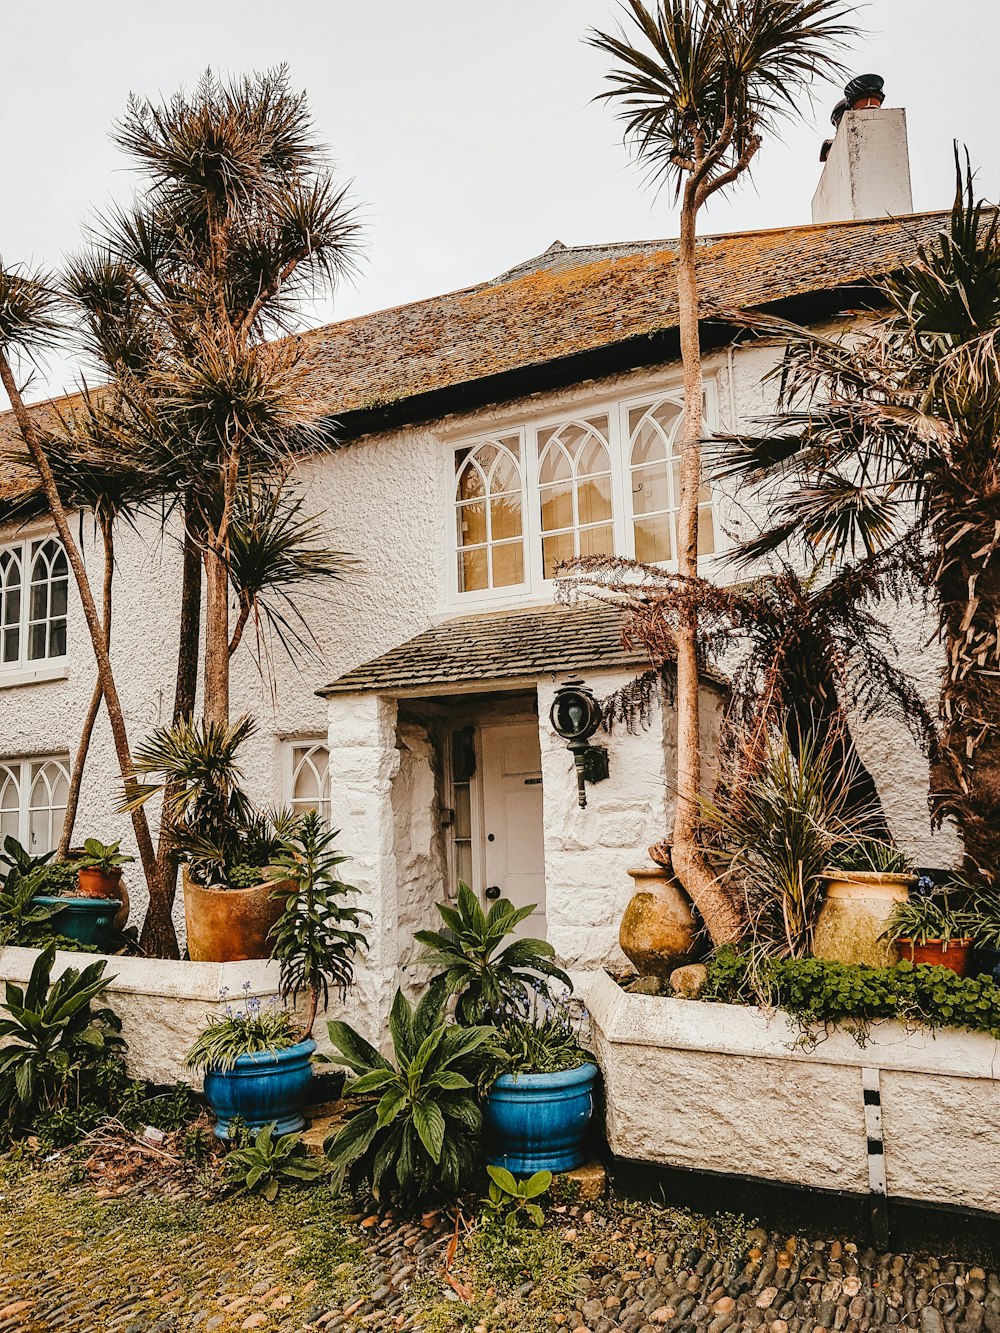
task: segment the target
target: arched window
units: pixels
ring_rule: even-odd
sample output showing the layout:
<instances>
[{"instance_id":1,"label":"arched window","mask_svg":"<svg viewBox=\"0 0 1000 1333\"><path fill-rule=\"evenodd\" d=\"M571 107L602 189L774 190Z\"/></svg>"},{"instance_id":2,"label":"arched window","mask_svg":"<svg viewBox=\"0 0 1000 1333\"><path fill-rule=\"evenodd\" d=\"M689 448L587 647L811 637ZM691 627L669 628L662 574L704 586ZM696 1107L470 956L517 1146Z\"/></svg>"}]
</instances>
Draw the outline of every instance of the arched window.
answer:
<instances>
[{"instance_id":1,"label":"arched window","mask_svg":"<svg viewBox=\"0 0 1000 1333\"><path fill-rule=\"evenodd\" d=\"M482 442L456 454L456 491L458 570L458 588L460 592L515 586L524 582L523 493L520 437L515 435Z\"/></svg>"},{"instance_id":2,"label":"arched window","mask_svg":"<svg viewBox=\"0 0 1000 1333\"><path fill-rule=\"evenodd\" d=\"M22 547L16 546L0 550L0 664L15 664L20 660L21 644L22 597Z\"/></svg>"},{"instance_id":3,"label":"arched window","mask_svg":"<svg viewBox=\"0 0 1000 1333\"><path fill-rule=\"evenodd\" d=\"M8 760L0 763L0 837L14 836L32 855L44 855L57 846L66 810L69 784L69 756L50 756Z\"/></svg>"},{"instance_id":4,"label":"arched window","mask_svg":"<svg viewBox=\"0 0 1000 1333\"><path fill-rule=\"evenodd\" d=\"M628 415L630 484L635 558L645 563L671 562L677 558L676 517L680 493L680 457L676 445L683 414L682 404L673 400L661 400L655 403L630 409ZM700 554L711 554L716 549L710 486L704 481L699 492L698 542Z\"/></svg>"},{"instance_id":5,"label":"arched window","mask_svg":"<svg viewBox=\"0 0 1000 1333\"><path fill-rule=\"evenodd\" d=\"M612 515L612 483L608 417L602 416L580 421L575 421L539 433L539 485L543 568L544 578L552 578L559 563L579 555L614 554L615 548Z\"/></svg>"},{"instance_id":6,"label":"arched window","mask_svg":"<svg viewBox=\"0 0 1000 1333\"><path fill-rule=\"evenodd\" d=\"M28 660L35 660L60 657L66 655L66 627L68 580L68 567L65 552L61 544L53 539L32 542L30 597L28 625Z\"/></svg>"},{"instance_id":7,"label":"arched window","mask_svg":"<svg viewBox=\"0 0 1000 1333\"><path fill-rule=\"evenodd\" d=\"M290 758L291 770L287 804L298 814L311 809L317 810L324 822L329 823L330 816L329 751L326 743L314 742L292 743Z\"/></svg>"}]
</instances>

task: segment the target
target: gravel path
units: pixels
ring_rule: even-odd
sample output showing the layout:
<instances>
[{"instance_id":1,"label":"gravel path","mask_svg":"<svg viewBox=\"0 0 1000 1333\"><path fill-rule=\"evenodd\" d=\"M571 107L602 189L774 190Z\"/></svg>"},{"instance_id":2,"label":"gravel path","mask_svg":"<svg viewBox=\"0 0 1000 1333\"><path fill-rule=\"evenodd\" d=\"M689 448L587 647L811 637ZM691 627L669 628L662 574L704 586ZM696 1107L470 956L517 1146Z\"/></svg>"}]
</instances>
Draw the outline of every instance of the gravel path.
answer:
<instances>
[{"instance_id":1,"label":"gravel path","mask_svg":"<svg viewBox=\"0 0 1000 1333\"><path fill-rule=\"evenodd\" d=\"M77 1330L81 1333L228 1333L241 1328L273 1333L415 1330L454 1333L660 1333L664 1330L705 1330L709 1333L853 1333L902 1327L926 1333L1000 1333L1000 1280L996 1272L939 1258L875 1253L845 1241L768 1234L732 1218L712 1220L636 1204L564 1205L551 1213L543 1233L524 1233L514 1245L492 1239L461 1217L456 1249L454 1217L441 1213L402 1223L348 1214L324 1189L284 1197L274 1208L256 1200L99 1199L93 1190L46 1173L0 1171L0 1333Z\"/></svg>"}]
</instances>

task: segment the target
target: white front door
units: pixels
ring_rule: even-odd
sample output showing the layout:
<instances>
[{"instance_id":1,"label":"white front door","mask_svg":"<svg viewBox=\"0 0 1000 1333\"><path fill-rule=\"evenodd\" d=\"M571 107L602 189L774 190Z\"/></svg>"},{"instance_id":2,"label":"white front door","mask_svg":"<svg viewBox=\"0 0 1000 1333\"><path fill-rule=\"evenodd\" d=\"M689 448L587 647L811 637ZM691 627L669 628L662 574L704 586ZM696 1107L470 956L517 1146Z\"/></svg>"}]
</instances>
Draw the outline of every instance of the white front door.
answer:
<instances>
[{"instance_id":1,"label":"white front door","mask_svg":"<svg viewBox=\"0 0 1000 1333\"><path fill-rule=\"evenodd\" d=\"M536 910L519 926L518 935L545 938L545 892L543 816L540 749L537 722L484 725L480 731L485 884L486 909L498 897L505 897L518 906L536 904Z\"/></svg>"}]
</instances>

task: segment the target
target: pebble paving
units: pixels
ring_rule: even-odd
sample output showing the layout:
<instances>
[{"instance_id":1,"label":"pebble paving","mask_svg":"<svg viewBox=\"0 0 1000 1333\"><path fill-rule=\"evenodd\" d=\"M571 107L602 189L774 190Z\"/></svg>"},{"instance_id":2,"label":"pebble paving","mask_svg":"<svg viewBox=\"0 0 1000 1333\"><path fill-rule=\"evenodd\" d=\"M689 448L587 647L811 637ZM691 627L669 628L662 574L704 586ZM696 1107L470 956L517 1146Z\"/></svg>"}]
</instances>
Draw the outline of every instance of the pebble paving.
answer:
<instances>
[{"instance_id":1,"label":"pebble paving","mask_svg":"<svg viewBox=\"0 0 1000 1333\"><path fill-rule=\"evenodd\" d=\"M11 1184L0 1177L0 1333L64 1330L85 1333L225 1333L244 1328L270 1333L422 1330L426 1333L661 1333L665 1330L705 1330L710 1333L861 1333L865 1330L915 1329L922 1333L1000 1333L1000 1278L991 1268L927 1256L880 1253L841 1239L796 1238L743 1227L737 1238L682 1226L668 1210L610 1203L564 1206L549 1215L537 1270L501 1280L469 1239L475 1226L462 1220L457 1248L453 1218L443 1212L404 1222L345 1214L330 1196L288 1197L273 1208L258 1202L100 1201L89 1188L54 1184L41 1173L30 1173Z\"/></svg>"}]
</instances>

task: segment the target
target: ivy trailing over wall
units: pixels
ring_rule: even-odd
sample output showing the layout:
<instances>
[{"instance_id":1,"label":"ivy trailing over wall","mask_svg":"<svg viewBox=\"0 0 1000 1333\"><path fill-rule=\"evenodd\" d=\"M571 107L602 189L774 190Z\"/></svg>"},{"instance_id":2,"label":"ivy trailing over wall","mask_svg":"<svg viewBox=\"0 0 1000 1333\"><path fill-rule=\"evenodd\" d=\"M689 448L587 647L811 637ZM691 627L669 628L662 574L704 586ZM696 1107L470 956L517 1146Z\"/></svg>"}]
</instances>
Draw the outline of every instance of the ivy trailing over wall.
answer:
<instances>
[{"instance_id":1,"label":"ivy trailing over wall","mask_svg":"<svg viewBox=\"0 0 1000 1333\"><path fill-rule=\"evenodd\" d=\"M1000 1040L1000 987L990 977L963 978L941 966L917 965L904 961L887 969L809 959L765 959L754 961L730 946L720 950L708 963L708 977L700 999L733 1004L758 1004L762 998L786 1011L801 1028L804 1041L811 1045L835 1028L850 1032L862 1046L868 1039L873 1022L887 1018L933 1029L950 1027L985 1033Z\"/></svg>"}]
</instances>

